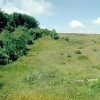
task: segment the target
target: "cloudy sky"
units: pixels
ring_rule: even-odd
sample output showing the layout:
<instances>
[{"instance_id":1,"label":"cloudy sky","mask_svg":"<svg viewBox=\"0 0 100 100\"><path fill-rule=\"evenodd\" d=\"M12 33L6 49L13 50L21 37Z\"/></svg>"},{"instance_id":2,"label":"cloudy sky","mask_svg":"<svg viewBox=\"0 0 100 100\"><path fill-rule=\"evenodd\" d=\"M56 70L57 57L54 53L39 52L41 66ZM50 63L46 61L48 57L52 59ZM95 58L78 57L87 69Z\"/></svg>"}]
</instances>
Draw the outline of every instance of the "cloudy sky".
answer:
<instances>
[{"instance_id":1,"label":"cloudy sky","mask_svg":"<svg viewBox=\"0 0 100 100\"><path fill-rule=\"evenodd\" d=\"M100 33L100 0L0 0L0 8L4 11L8 13L16 12L25 13L29 15L34 16L39 22L41 27L46 27L50 29L56 29L58 33L59 32L71 32L88 33Z\"/></svg>"}]
</instances>

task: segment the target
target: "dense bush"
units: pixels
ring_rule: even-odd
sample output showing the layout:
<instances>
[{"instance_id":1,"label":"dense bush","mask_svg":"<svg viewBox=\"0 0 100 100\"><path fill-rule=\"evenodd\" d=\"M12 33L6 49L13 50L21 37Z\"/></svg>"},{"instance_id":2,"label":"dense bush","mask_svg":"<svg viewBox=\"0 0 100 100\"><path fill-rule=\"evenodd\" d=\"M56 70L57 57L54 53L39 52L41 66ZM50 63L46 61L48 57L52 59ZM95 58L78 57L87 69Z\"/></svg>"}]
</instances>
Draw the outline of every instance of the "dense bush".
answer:
<instances>
[{"instance_id":1,"label":"dense bush","mask_svg":"<svg viewBox=\"0 0 100 100\"><path fill-rule=\"evenodd\" d=\"M55 30L52 30L50 34L52 38L56 40L59 39L59 36Z\"/></svg>"},{"instance_id":2,"label":"dense bush","mask_svg":"<svg viewBox=\"0 0 100 100\"><path fill-rule=\"evenodd\" d=\"M6 15L8 14L3 13L0 9L0 33L2 31L7 24L7 20L8 20Z\"/></svg>"},{"instance_id":3,"label":"dense bush","mask_svg":"<svg viewBox=\"0 0 100 100\"><path fill-rule=\"evenodd\" d=\"M28 32L29 35L31 35L33 40L40 38L43 36L47 36L51 34L51 33L52 32L47 29L42 29L38 27L39 28L31 28Z\"/></svg>"},{"instance_id":4,"label":"dense bush","mask_svg":"<svg viewBox=\"0 0 100 100\"><path fill-rule=\"evenodd\" d=\"M0 40L0 48L3 48L3 42L4 41Z\"/></svg>"},{"instance_id":5,"label":"dense bush","mask_svg":"<svg viewBox=\"0 0 100 100\"><path fill-rule=\"evenodd\" d=\"M79 50L75 51L76 54L81 54L83 53Z\"/></svg>"},{"instance_id":6,"label":"dense bush","mask_svg":"<svg viewBox=\"0 0 100 100\"><path fill-rule=\"evenodd\" d=\"M13 61L17 60L20 56L28 54L27 53L27 45L28 45L32 44L34 40L40 38L40 37L50 35L50 37L52 32L52 36L54 36L55 33L46 29L35 28L31 28L30 30L24 27L20 27L20 26L16 28L15 27L15 31L10 33L8 32L10 31L5 30L0 33L0 52L1 50L0 55L0 64L6 64ZM59 39L54 37L52 38L57 39Z\"/></svg>"},{"instance_id":7,"label":"dense bush","mask_svg":"<svg viewBox=\"0 0 100 100\"><path fill-rule=\"evenodd\" d=\"M69 37L68 36L65 40L65 41L69 41Z\"/></svg>"},{"instance_id":8,"label":"dense bush","mask_svg":"<svg viewBox=\"0 0 100 100\"><path fill-rule=\"evenodd\" d=\"M16 13L16 12L12 14L7 14L3 12L0 10L0 32L5 28L7 30L9 30L9 32L13 32L16 27L21 26L26 27L30 29L30 28L34 28L38 27L39 24L38 21L37 22L35 18L25 14Z\"/></svg>"},{"instance_id":9,"label":"dense bush","mask_svg":"<svg viewBox=\"0 0 100 100\"><path fill-rule=\"evenodd\" d=\"M13 33L9 33L8 31L3 31L0 35L0 41L3 41L1 42L2 46L2 47L0 51L1 51L0 54L0 64L5 64L11 61L18 60L16 59L25 54L26 54L27 50L26 45L28 42L30 38L30 36L28 36L28 34L24 32L21 28L17 28Z\"/></svg>"},{"instance_id":10,"label":"dense bush","mask_svg":"<svg viewBox=\"0 0 100 100\"><path fill-rule=\"evenodd\" d=\"M2 89L5 84L1 79L0 82L0 89Z\"/></svg>"},{"instance_id":11,"label":"dense bush","mask_svg":"<svg viewBox=\"0 0 100 100\"><path fill-rule=\"evenodd\" d=\"M5 50L1 49L0 50L0 65L4 65L8 63L9 61L9 56L7 55Z\"/></svg>"},{"instance_id":12,"label":"dense bush","mask_svg":"<svg viewBox=\"0 0 100 100\"><path fill-rule=\"evenodd\" d=\"M29 16L25 14L15 13L11 14L13 15L9 15L12 16L12 21L11 21L15 27L20 26L18 25L30 28L33 28L38 27L38 23L35 19L34 17Z\"/></svg>"},{"instance_id":13,"label":"dense bush","mask_svg":"<svg viewBox=\"0 0 100 100\"><path fill-rule=\"evenodd\" d=\"M31 28L28 33L28 34L32 36L33 40L37 39L41 37L42 37L43 31L42 29L38 28L33 28L35 29Z\"/></svg>"}]
</instances>

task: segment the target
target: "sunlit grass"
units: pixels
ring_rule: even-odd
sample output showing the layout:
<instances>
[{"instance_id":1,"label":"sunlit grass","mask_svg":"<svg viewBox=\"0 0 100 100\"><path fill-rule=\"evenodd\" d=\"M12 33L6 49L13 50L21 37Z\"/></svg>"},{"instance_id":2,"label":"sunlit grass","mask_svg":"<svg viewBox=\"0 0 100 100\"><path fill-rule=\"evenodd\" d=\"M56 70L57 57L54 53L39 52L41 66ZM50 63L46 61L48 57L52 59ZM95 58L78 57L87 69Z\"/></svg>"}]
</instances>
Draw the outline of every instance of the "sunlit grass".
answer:
<instances>
[{"instance_id":1,"label":"sunlit grass","mask_svg":"<svg viewBox=\"0 0 100 100\"><path fill-rule=\"evenodd\" d=\"M60 39L58 40L54 40L48 37L42 38L36 41L33 45L29 46L30 50L27 55L20 58L16 61L7 65L3 66L0 67L0 100L99 100L100 96L100 54L100 36L98 35L74 35L70 34L64 35L62 34ZM82 52L79 54L74 53L78 50ZM68 38L68 41L66 41L66 38Z\"/></svg>"}]
</instances>

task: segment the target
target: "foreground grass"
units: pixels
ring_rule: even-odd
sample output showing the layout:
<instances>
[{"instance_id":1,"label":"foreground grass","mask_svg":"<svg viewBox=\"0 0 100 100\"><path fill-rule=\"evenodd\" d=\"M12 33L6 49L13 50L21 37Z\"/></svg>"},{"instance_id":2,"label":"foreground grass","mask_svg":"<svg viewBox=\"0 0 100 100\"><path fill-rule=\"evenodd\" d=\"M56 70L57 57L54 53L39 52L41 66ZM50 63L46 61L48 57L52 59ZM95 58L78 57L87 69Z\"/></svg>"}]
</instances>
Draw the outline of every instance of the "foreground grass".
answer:
<instances>
[{"instance_id":1,"label":"foreground grass","mask_svg":"<svg viewBox=\"0 0 100 100\"><path fill-rule=\"evenodd\" d=\"M55 40L48 38L43 38L36 41L34 45L30 46L30 50L27 56L24 56L17 60L17 61L7 65L3 66L0 67L0 100L52 100L99 100L100 96L100 44L100 36L98 35L71 35L66 35L62 34L60 39L59 40ZM69 36L69 39L65 39L68 38Z\"/></svg>"}]
</instances>

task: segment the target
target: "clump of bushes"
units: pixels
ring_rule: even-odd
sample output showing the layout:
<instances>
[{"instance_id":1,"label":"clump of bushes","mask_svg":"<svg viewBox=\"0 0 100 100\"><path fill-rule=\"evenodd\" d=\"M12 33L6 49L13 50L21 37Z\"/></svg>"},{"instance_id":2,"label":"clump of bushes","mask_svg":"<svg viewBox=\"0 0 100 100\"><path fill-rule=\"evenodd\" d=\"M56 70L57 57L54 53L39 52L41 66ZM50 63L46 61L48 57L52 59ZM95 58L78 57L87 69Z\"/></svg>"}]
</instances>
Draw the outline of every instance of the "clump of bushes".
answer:
<instances>
[{"instance_id":1,"label":"clump of bushes","mask_svg":"<svg viewBox=\"0 0 100 100\"><path fill-rule=\"evenodd\" d=\"M42 29L38 27L36 28L31 28L28 32L29 35L31 35L33 40L35 40L44 36L52 36L50 37L56 40L60 38L59 37L58 33L54 30L51 31L47 29Z\"/></svg>"},{"instance_id":2,"label":"clump of bushes","mask_svg":"<svg viewBox=\"0 0 100 100\"><path fill-rule=\"evenodd\" d=\"M15 12L16 13L10 14L4 13L4 12L0 10L0 32L5 29L9 31L10 32L14 31L16 27L20 26L25 27L29 29L31 28L35 28L39 26L38 20L37 22L36 19L34 17L28 16L28 15Z\"/></svg>"},{"instance_id":3,"label":"clump of bushes","mask_svg":"<svg viewBox=\"0 0 100 100\"><path fill-rule=\"evenodd\" d=\"M93 82L90 86L90 90L91 89L95 91L100 90L100 79L98 79L98 80Z\"/></svg>"},{"instance_id":4,"label":"clump of bushes","mask_svg":"<svg viewBox=\"0 0 100 100\"><path fill-rule=\"evenodd\" d=\"M29 35L31 35L32 39L35 40L42 37L42 36L44 32L44 30L39 28L31 28L28 32Z\"/></svg>"},{"instance_id":5,"label":"clump of bushes","mask_svg":"<svg viewBox=\"0 0 100 100\"><path fill-rule=\"evenodd\" d=\"M5 50L0 49L0 64L3 65L7 64L9 61L9 56L3 51Z\"/></svg>"},{"instance_id":6,"label":"clump of bushes","mask_svg":"<svg viewBox=\"0 0 100 100\"><path fill-rule=\"evenodd\" d=\"M44 72L33 72L27 76L23 79L23 82L25 82L25 84L32 85L30 86L34 85L38 86L42 84L40 83L44 84L44 83L50 86L58 86L62 84L64 83L62 82L66 81L61 77L60 76L58 73L58 69L55 69L55 70ZM51 82L51 80L52 80L52 81Z\"/></svg>"},{"instance_id":7,"label":"clump of bushes","mask_svg":"<svg viewBox=\"0 0 100 100\"><path fill-rule=\"evenodd\" d=\"M24 14L16 13L10 14L10 15L5 13L1 11L0 12L0 65L4 65L8 63L16 60L20 57L27 54L28 48L27 50L27 45L29 45L33 44L34 40L35 40L44 36L50 36L54 39L59 39L59 37L57 33L56 32L55 30L51 31L47 29L42 29L38 27L39 25L39 24L35 19L35 18Z\"/></svg>"},{"instance_id":8,"label":"clump of bushes","mask_svg":"<svg viewBox=\"0 0 100 100\"><path fill-rule=\"evenodd\" d=\"M24 82L30 84L34 84L38 78L38 73L31 73L30 75L24 78Z\"/></svg>"},{"instance_id":9,"label":"clump of bushes","mask_svg":"<svg viewBox=\"0 0 100 100\"><path fill-rule=\"evenodd\" d=\"M0 10L0 32L6 27L8 19L7 18L7 14L6 14Z\"/></svg>"},{"instance_id":10,"label":"clump of bushes","mask_svg":"<svg viewBox=\"0 0 100 100\"><path fill-rule=\"evenodd\" d=\"M79 50L78 50L74 53L78 54L82 54L83 53Z\"/></svg>"},{"instance_id":11,"label":"clump of bushes","mask_svg":"<svg viewBox=\"0 0 100 100\"><path fill-rule=\"evenodd\" d=\"M50 36L54 39L56 40L59 39L59 36L55 30L53 30L50 32Z\"/></svg>"},{"instance_id":12,"label":"clump of bushes","mask_svg":"<svg viewBox=\"0 0 100 100\"><path fill-rule=\"evenodd\" d=\"M27 50L26 44L27 44L28 39L28 35L24 33L25 32L20 29L14 29L16 30L12 33L7 32L9 31L2 31L2 33L0 35L0 41L2 41L2 48L0 48L1 49L0 52L0 64L6 64L12 61L18 60L16 59L18 58L23 55L24 55Z\"/></svg>"}]
</instances>

